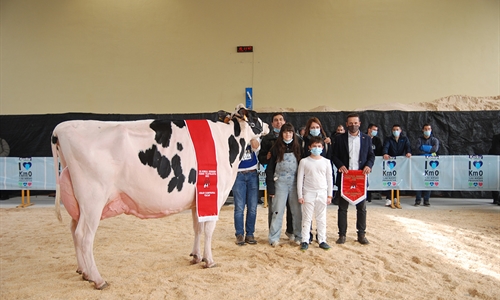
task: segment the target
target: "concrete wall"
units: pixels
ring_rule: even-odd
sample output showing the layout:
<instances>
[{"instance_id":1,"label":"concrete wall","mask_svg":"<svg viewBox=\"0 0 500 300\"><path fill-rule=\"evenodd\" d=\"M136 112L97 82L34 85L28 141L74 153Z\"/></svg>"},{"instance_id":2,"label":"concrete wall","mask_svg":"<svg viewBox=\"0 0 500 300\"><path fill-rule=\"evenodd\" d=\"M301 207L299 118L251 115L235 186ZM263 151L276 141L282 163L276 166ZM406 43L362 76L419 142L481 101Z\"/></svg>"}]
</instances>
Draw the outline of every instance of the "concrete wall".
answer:
<instances>
[{"instance_id":1,"label":"concrete wall","mask_svg":"<svg viewBox=\"0 0 500 300\"><path fill-rule=\"evenodd\" d=\"M210 112L222 109L229 110L245 99L244 89L250 86L254 88L254 108L273 107L290 107L305 111L317 106L325 105L342 110L350 110L372 104L390 102L405 103L427 101L454 94L485 96L500 95L500 0L492 0L254 0L250 1L232 0L0 0L1 17L0 114L29 114L75 112L114 113L165 113ZM254 53L235 53L238 45L253 45Z\"/></svg>"}]
</instances>

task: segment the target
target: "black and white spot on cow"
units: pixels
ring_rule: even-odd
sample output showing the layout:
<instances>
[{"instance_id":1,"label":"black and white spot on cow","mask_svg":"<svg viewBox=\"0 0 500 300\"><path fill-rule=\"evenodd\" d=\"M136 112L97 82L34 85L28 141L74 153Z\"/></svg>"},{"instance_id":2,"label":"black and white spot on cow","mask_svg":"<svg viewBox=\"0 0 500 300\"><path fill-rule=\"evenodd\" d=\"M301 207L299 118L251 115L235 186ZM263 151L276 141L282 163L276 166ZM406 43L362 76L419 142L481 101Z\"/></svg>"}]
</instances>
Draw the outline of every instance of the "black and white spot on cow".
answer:
<instances>
[{"instance_id":1,"label":"black and white spot on cow","mask_svg":"<svg viewBox=\"0 0 500 300\"><path fill-rule=\"evenodd\" d=\"M153 146L145 151L139 151L138 156L142 164L147 165L157 170L160 177L164 179L168 177L171 172L171 164L168 158L162 155L158 150L156 145L151 145Z\"/></svg>"},{"instance_id":2,"label":"black and white spot on cow","mask_svg":"<svg viewBox=\"0 0 500 300\"><path fill-rule=\"evenodd\" d=\"M242 138L241 137L239 141L241 148L239 156L239 160L241 161L246 150L246 143L244 139Z\"/></svg>"},{"instance_id":3,"label":"black and white spot on cow","mask_svg":"<svg viewBox=\"0 0 500 300\"><path fill-rule=\"evenodd\" d=\"M193 167L190 171L188 178L188 183L192 184L196 183L197 177L197 172Z\"/></svg>"},{"instance_id":4,"label":"black and white spot on cow","mask_svg":"<svg viewBox=\"0 0 500 300\"><path fill-rule=\"evenodd\" d=\"M233 164L240 151L239 150L239 146L238 142L232 134L228 139L229 151L229 161L231 168Z\"/></svg>"},{"instance_id":5,"label":"black and white spot on cow","mask_svg":"<svg viewBox=\"0 0 500 300\"><path fill-rule=\"evenodd\" d=\"M183 148L182 144L178 142L177 145L177 149L178 151L182 151L183 149Z\"/></svg>"},{"instance_id":6,"label":"black and white spot on cow","mask_svg":"<svg viewBox=\"0 0 500 300\"><path fill-rule=\"evenodd\" d=\"M185 180L185 176L182 171L181 160L181 158L177 155L175 155L172 159L172 169L174 173L174 175L171 179L168 185L168 193L172 192L176 187L178 191L181 191Z\"/></svg>"},{"instance_id":7,"label":"black and white spot on cow","mask_svg":"<svg viewBox=\"0 0 500 300\"><path fill-rule=\"evenodd\" d=\"M157 143L163 145L161 146L165 148L169 147L172 134L172 124L175 124L178 128L182 128L185 126L185 122L183 121L156 120L150 124L150 128L154 130L155 132L155 139Z\"/></svg>"},{"instance_id":8,"label":"black and white spot on cow","mask_svg":"<svg viewBox=\"0 0 500 300\"><path fill-rule=\"evenodd\" d=\"M234 136L236 136L236 137L240 136L241 132L241 128L240 123L236 120L233 121L234 127Z\"/></svg>"}]
</instances>

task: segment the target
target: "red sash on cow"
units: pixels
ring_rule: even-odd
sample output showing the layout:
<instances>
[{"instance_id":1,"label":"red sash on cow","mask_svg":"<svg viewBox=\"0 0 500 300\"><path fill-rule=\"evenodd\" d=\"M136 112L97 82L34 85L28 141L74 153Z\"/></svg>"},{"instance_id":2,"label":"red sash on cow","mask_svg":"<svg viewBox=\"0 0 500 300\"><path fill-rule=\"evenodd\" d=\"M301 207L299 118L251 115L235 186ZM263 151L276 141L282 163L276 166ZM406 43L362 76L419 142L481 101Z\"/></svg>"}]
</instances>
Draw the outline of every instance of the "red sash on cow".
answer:
<instances>
[{"instance_id":1,"label":"red sash on cow","mask_svg":"<svg viewBox=\"0 0 500 300\"><path fill-rule=\"evenodd\" d=\"M186 120L188 130L195 148L198 172L196 186L196 203L199 222L212 221L218 220L218 200L217 177L217 165L216 152L211 130L207 120Z\"/></svg>"},{"instance_id":2,"label":"red sash on cow","mask_svg":"<svg viewBox=\"0 0 500 300\"><path fill-rule=\"evenodd\" d=\"M364 175L362 170L349 170L348 174L342 173L341 188L341 196L351 204L354 205L358 204L366 198L366 188L367 178L365 174Z\"/></svg>"}]
</instances>

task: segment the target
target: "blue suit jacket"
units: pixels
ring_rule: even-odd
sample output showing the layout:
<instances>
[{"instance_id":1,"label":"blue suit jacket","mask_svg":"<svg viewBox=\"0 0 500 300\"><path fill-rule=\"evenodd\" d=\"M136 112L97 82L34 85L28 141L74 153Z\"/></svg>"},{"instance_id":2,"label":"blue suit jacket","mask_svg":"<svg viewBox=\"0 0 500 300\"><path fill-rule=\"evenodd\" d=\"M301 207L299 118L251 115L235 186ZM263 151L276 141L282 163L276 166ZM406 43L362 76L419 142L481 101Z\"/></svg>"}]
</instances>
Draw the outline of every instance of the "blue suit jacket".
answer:
<instances>
[{"instance_id":1,"label":"blue suit jacket","mask_svg":"<svg viewBox=\"0 0 500 300\"><path fill-rule=\"evenodd\" d=\"M349 167L349 155L348 132L336 136L333 142L332 151L332 161L338 169L343 166ZM365 166L372 168L374 163L375 157L372 146L372 141L370 137L366 134L360 132L360 150L358 160L359 166L359 170L363 170ZM336 185L340 187L341 179L340 173L339 173L336 181Z\"/></svg>"}]
</instances>

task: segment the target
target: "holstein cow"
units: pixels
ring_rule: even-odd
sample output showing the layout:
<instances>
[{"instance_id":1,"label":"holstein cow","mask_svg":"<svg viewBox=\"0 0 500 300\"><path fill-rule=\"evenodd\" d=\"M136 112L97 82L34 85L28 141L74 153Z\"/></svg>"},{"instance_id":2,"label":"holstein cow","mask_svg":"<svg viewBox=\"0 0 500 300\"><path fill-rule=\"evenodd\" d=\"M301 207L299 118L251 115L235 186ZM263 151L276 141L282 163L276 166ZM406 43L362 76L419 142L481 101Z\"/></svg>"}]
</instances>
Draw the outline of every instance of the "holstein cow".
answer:
<instances>
[{"instance_id":1,"label":"holstein cow","mask_svg":"<svg viewBox=\"0 0 500 300\"><path fill-rule=\"evenodd\" d=\"M250 140L268 132L268 126L260 120L255 112L238 105L237 110L226 118L227 123L198 120L199 123L188 121L146 120L126 122L70 121L61 123L53 130L52 149L56 167L59 158L63 170L56 181L56 214L61 221L60 199L72 218L70 226L76 252L78 271L85 280L93 282L98 290L109 286L97 270L93 255L93 243L100 220L124 213L134 215L140 218L159 218L192 208L193 224L195 235L191 263L206 262L205 268L215 266L211 251L211 238L216 225L217 215L228 196L236 177L239 162ZM203 189L208 187L216 181L216 187L206 194L215 194L215 217L208 217L207 221L198 218ZM206 159L215 161L211 170L205 172L200 169ZM200 252L200 236L203 232L205 236L203 258ZM212 145L213 153L212 157L202 149L207 143ZM202 150L195 150L196 142ZM210 179L209 173L216 176Z\"/></svg>"}]
</instances>

